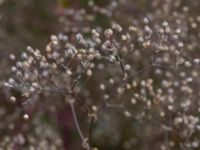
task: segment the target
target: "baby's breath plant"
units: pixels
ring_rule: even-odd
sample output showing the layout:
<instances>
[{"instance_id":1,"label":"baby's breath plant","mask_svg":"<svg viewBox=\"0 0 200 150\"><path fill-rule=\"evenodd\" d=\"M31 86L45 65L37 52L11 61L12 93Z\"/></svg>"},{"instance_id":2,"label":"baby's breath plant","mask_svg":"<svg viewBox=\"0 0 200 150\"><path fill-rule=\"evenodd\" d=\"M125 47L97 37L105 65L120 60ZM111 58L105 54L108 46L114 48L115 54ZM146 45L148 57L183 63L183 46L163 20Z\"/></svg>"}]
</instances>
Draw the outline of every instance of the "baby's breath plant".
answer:
<instances>
[{"instance_id":1,"label":"baby's breath plant","mask_svg":"<svg viewBox=\"0 0 200 150\"><path fill-rule=\"evenodd\" d=\"M146 10L135 8L140 6L139 2L121 0L117 1L113 0L105 7L96 5L93 1L89 1L87 9L67 9L60 20L65 26L64 32L57 35L52 35L50 42L46 45L45 50L39 50L28 46L26 50L18 57L10 53L11 62L15 62L11 68L11 75L7 82L4 83L6 87L17 90L23 98L23 100L16 99L15 95L11 95L10 101L14 103L20 103L24 113L22 117L26 120L30 119L31 115L27 110L27 106L33 105L37 105L37 100L42 102L42 98L48 101L48 97L60 96L59 102L55 99L53 105L56 106L60 103L68 106L71 111L76 129L82 143L82 148L87 150L106 149L116 149L119 144L121 149L158 149L162 150L175 149L199 149L199 133L200 129L199 118L200 113L199 102L199 66L200 60L197 52L199 36L197 25L200 21L199 16L190 16L190 5L186 6L182 6L181 0L174 1L175 5L172 5L173 1L164 1L163 4L157 0L152 1L152 5L146 2L150 8ZM107 25L103 25L97 21L99 16L106 20ZM80 113L84 114L79 116Z\"/></svg>"}]
</instances>

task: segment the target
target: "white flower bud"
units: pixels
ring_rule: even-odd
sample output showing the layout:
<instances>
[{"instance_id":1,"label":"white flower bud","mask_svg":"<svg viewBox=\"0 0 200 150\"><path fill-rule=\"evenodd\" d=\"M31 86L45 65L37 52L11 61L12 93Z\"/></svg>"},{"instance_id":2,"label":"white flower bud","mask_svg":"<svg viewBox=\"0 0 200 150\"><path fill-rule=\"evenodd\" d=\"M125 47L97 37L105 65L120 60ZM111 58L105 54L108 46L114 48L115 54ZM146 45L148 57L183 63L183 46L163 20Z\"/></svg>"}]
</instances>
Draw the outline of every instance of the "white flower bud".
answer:
<instances>
[{"instance_id":1,"label":"white flower bud","mask_svg":"<svg viewBox=\"0 0 200 150\"><path fill-rule=\"evenodd\" d=\"M128 64L125 65L125 70L127 71L131 70L131 66Z\"/></svg>"},{"instance_id":2,"label":"white flower bud","mask_svg":"<svg viewBox=\"0 0 200 150\"><path fill-rule=\"evenodd\" d=\"M178 45L181 49L183 47L183 43L181 42L179 42Z\"/></svg>"},{"instance_id":3,"label":"white flower bud","mask_svg":"<svg viewBox=\"0 0 200 150\"><path fill-rule=\"evenodd\" d=\"M15 80L11 78L9 78L8 82L11 84L15 84Z\"/></svg>"},{"instance_id":4,"label":"white flower bud","mask_svg":"<svg viewBox=\"0 0 200 150\"><path fill-rule=\"evenodd\" d=\"M10 84L11 83L5 82L4 85L6 88L12 88L14 86Z\"/></svg>"},{"instance_id":5,"label":"white flower bud","mask_svg":"<svg viewBox=\"0 0 200 150\"><path fill-rule=\"evenodd\" d=\"M89 69L88 69L86 74L88 75L86 76L90 76L88 77L92 76L92 71Z\"/></svg>"},{"instance_id":6,"label":"white flower bud","mask_svg":"<svg viewBox=\"0 0 200 150\"><path fill-rule=\"evenodd\" d=\"M11 102L15 102L16 100L17 99L13 96L11 96L10 99Z\"/></svg>"},{"instance_id":7,"label":"white flower bud","mask_svg":"<svg viewBox=\"0 0 200 150\"><path fill-rule=\"evenodd\" d=\"M14 65L12 68L11 66L11 71L14 72L18 71L17 70L17 69Z\"/></svg>"},{"instance_id":8,"label":"white flower bud","mask_svg":"<svg viewBox=\"0 0 200 150\"><path fill-rule=\"evenodd\" d=\"M187 83L188 82L192 82L193 79L191 77L187 77L189 78L186 78Z\"/></svg>"},{"instance_id":9,"label":"white flower bud","mask_svg":"<svg viewBox=\"0 0 200 150\"><path fill-rule=\"evenodd\" d=\"M21 55L22 59L27 59L28 57L27 53L23 52Z\"/></svg>"},{"instance_id":10,"label":"white flower bud","mask_svg":"<svg viewBox=\"0 0 200 150\"><path fill-rule=\"evenodd\" d=\"M14 59L16 58L14 54L10 54L9 58L12 60L16 60Z\"/></svg>"},{"instance_id":11,"label":"white flower bud","mask_svg":"<svg viewBox=\"0 0 200 150\"><path fill-rule=\"evenodd\" d=\"M122 41L126 41L127 39L126 35L122 35L121 38Z\"/></svg>"},{"instance_id":12,"label":"white flower bud","mask_svg":"<svg viewBox=\"0 0 200 150\"><path fill-rule=\"evenodd\" d=\"M124 115L127 117L131 117L131 113L128 111L124 111Z\"/></svg>"},{"instance_id":13,"label":"white flower bud","mask_svg":"<svg viewBox=\"0 0 200 150\"><path fill-rule=\"evenodd\" d=\"M70 69L67 69L66 73L69 77L70 75L71 77L72 73Z\"/></svg>"},{"instance_id":14,"label":"white flower bud","mask_svg":"<svg viewBox=\"0 0 200 150\"><path fill-rule=\"evenodd\" d=\"M121 32L122 31L122 27L118 24L113 24L112 27L114 29L118 32Z\"/></svg>"},{"instance_id":15,"label":"white flower bud","mask_svg":"<svg viewBox=\"0 0 200 150\"><path fill-rule=\"evenodd\" d=\"M131 102L133 105L137 103L136 99L135 98L131 98Z\"/></svg>"},{"instance_id":16,"label":"white flower bud","mask_svg":"<svg viewBox=\"0 0 200 150\"><path fill-rule=\"evenodd\" d=\"M51 35L51 40L53 41L57 41L58 39L56 35Z\"/></svg>"},{"instance_id":17,"label":"white flower bud","mask_svg":"<svg viewBox=\"0 0 200 150\"><path fill-rule=\"evenodd\" d=\"M38 83L34 82L33 84L32 82L32 87L34 88L38 88L39 87Z\"/></svg>"},{"instance_id":18,"label":"white flower bud","mask_svg":"<svg viewBox=\"0 0 200 150\"><path fill-rule=\"evenodd\" d=\"M190 66L191 68L191 63L188 61L187 60L184 64L185 66L189 68Z\"/></svg>"},{"instance_id":19,"label":"white flower bud","mask_svg":"<svg viewBox=\"0 0 200 150\"><path fill-rule=\"evenodd\" d=\"M196 64L199 64L200 60L200 59L197 58L196 60L195 58L193 62Z\"/></svg>"},{"instance_id":20,"label":"white flower bud","mask_svg":"<svg viewBox=\"0 0 200 150\"><path fill-rule=\"evenodd\" d=\"M138 40L138 42L143 43L141 42L145 42L144 41L143 37L139 37Z\"/></svg>"},{"instance_id":21,"label":"white flower bud","mask_svg":"<svg viewBox=\"0 0 200 150\"><path fill-rule=\"evenodd\" d=\"M149 22L148 18L145 17L143 21L145 23L143 24L148 24Z\"/></svg>"},{"instance_id":22,"label":"white flower bud","mask_svg":"<svg viewBox=\"0 0 200 150\"><path fill-rule=\"evenodd\" d=\"M113 33L112 29L108 28L110 29L106 29L104 33L104 34L106 38L112 38L110 37L114 34Z\"/></svg>"},{"instance_id":23,"label":"white flower bud","mask_svg":"<svg viewBox=\"0 0 200 150\"><path fill-rule=\"evenodd\" d=\"M101 90L105 90L105 85L104 84L100 84L100 88Z\"/></svg>"},{"instance_id":24,"label":"white flower bud","mask_svg":"<svg viewBox=\"0 0 200 150\"><path fill-rule=\"evenodd\" d=\"M23 117L26 121L27 120L29 119L29 115L28 114L24 114Z\"/></svg>"},{"instance_id":25,"label":"white flower bud","mask_svg":"<svg viewBox=\"0 0 200 150\"><path fill-rule=\"evenodd\" d=\"M34 53L34 49L30 46L27 46L27 51L30 53Z\"/></svg>"},{"instance_id":26,"label":"white flower bud","mask_svg":"<svg viewBox=\"0 0 200 150\"><path fill-rule=\"evenodd\" d=\"M81 41L83 38L82 34L78 33L76 36L76 40L79 41Z\"/></svg>"},{"instance_id":27,"label":"white flower bud","mask_svg":"<svg viewBox=\"0 0 200 150\"><path fill-rule=\"evenodd\" d=\"M168 26L168 22L164 21L162 24L163 27L167 27Z\"/></svg>"},{"instance_id":28,"label":"white flower bud","mask_svg":"<svg viewBox=\"0 0 200 150\"><path fill-rule=\"evenodd\" d=\"M176 125L183 122L183 119L179 117L177 117L176 119L175 117L174 124Z\"/></svg>"}]
</instances>

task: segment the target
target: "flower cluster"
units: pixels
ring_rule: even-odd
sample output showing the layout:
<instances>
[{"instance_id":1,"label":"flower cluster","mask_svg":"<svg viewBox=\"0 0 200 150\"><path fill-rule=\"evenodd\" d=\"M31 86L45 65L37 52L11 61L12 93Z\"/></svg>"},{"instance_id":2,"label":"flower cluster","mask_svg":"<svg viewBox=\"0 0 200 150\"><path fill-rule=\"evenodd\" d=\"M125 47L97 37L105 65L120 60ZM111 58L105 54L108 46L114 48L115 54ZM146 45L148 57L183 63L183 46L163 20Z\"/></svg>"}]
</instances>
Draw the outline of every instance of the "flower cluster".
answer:
<instances>
[{"instance_id":1,"label":"flower cluster","mask_svg":"<svg viewBox=\"0 0 200 150\"><path fill-rule=\"evenodd\" d=\"M150 13L141 19L138 15L134 16L129 16L123 8L129 8L131 11L132 6L127 6L126 0L122 0L118 2L112 1L108 7L102 8L90 2L88 7L91 9L92 14L88 13L84 10L77 11L71 9L66 11L67 18L72 17L73 21L69 22L66 29L67 35L61 34L51 36L51 41L43 51L29 47L21 54L21 58L18 60L14 54L9 55L11 60L16 60L16 64L11 69L13 76L5 83L5 87L17 89L25 99L22 103L26 106L33 99L38 100L41 93L49 93L45 96L50 96L54 93L58 93L64 97L64 103L69 103L77 130L83 143L83 148L90 150L97 149L94 145L101 146L105 143L108 137L111 138L111 144L116 141L118 142L123 139L124 145L123 149L131 149L135 147L143 149L153 143L154 149L159 149L163 150L172 149L197 149L200 147L199 138L200 126L199 117L200 113L199 92L200 89L199 68L200 59L196 56L195 50L198 46L199 34L193 33L189 33L197 30L197 24L200 20L197 15L196 19L185 16L188 11L188 7L184 6L182 12L173 11L173 15L167 19L163 19L170 13L170 2L164 5L164 15L160 16L161 12L157 11ZM87 136L81 129L74 106L75 102L80 106L78 107L88 115L85 118L86 123L90 126ZM112 18L109 27L90 26L90 22L95 22L96 17L93 13L99 13L106 18ZM127 129L126 122L131 124L129 131L124 131L121 133L111 130L118 130L120 125ZM102 122L110 123L109 128L113 128L106 133L102 131ZM10 101L14 102L18 101L15 96L11 96ZM29 113L24 113L24 119L29 119ZM151 4L155 7L159 4L156 0ZM112 124L116 124L116 120L119 120L118 126L112 127ZM129 18L123 23L116 23L126 18ZM123 134L128 134L127 138L122 139ZM177 0L175 7L179 7L180 5ZM185 21L182 25L180 21ZM112 138L114 134L116 138ZM80 22L83 22L82 27Z\"/></svg>"}]
</instances>

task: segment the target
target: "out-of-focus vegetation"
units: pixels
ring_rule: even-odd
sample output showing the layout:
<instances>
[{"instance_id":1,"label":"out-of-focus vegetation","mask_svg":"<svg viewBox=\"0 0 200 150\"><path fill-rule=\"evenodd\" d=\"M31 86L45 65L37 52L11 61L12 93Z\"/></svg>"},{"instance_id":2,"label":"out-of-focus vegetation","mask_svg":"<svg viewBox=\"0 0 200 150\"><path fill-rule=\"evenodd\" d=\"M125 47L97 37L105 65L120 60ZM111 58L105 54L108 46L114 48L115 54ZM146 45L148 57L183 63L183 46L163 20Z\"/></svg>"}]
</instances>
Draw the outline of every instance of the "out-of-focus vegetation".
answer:
<instances>
[{"instance_id":1,"label":"out-of-focus vegetation","mask_svg":"<svg viewBox=\"0 0 200 150\"><path fill-rule=\"evenodd\" d=\"M38 141L47 140L48 137L44 137L49 134L49 131L52 136L53 129L48 124L48 116L43 116L36 120L31 123L24 122L21 116L23 113L19 106L14 105L8 101L10 93L2 87L4 81L6 77L10 72L9 66L13 63L8 61L10 52L11 53L18 55L28 45L33 45L42 48L44 44L48 42L50 34L55 33L59 31L60 26L58 22L56 11L57 11L57 1L51 0L33 0L1 0L0 5L0 65L1 70L0 77L1 81L0 100L0 149L24 149L28 149L29 145L25 148L20 147L18 143L21 142L26 145L27 145L22 135L30 135L34 141L34 139L38 138L36 145L39 145ZM52 142L58 133L55 133L53 137L49 137ZM35 126L39 126L37 122L42 125L36 130ZM40 130L41 130L47 133L45 136ZM22 140L19 142L18 140L18 136ZM12 141L12 144L9 144L9 141ZM10 91L13 92L15 93L15 91Z\"/></svg>"}]
</instances>

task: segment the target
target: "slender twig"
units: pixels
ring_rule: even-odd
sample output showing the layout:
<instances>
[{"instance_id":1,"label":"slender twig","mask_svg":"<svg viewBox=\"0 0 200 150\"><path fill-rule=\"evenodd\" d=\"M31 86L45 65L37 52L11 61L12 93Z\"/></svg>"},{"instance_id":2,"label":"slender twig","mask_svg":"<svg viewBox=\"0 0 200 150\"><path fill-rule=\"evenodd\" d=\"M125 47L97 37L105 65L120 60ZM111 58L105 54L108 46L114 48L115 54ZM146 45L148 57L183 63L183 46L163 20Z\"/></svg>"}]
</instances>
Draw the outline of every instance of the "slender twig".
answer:
<instances>
[{"instance_id":1,"label":"slender twig","mask_svg":"<svg viewBox=\"0 0 200 150\"><path fill-rule=\"evenodd\" d=\"M93 142L92 137L92 133L95 120L94 116L93 118L92 116L90 123L89 134L89 138L90 150L92 150L91 147L92 149L92 144Z\"/></svg>"},{"instance_id":2,"label":"slender twig","mask_svg":"<svg viewBox=\"0 0 200 150\"><path fill-rule=\"evenodd\" d=\"M80 137L82 140L82 141L86 141L85 140L84 136L80 128L79 122L78 121L77 116L74 105L74 101L71 101L70 104L72 112L73 117L75 124L76 127Z\"/></svg>"},{"instance_id":3,"label":"slender twig","mask_svg":"<svg viewBox=\"0 0 200 150\"><path fill-rule=\"evenodd\" d=\"M156 60L158 56L159 52L157 50L154 54L152 61L152 65L154 65L156 62Z\"/></svg>"},{"instance_id":4,"label":"slender twig","mask_svg":"<svg viewBox=\"0 0 200 150\"><path fill-rule=\"evenodd\" d=\"M83 107L84 110L85 108L85 112L86 110L88 114L90 114L90 110L87 105L83 102L73 93L71 93L71 95L75 100L77 102Z\"/></svg>"},{"instance_id":5,"label":"slender twig","mask_svg":"<svg viewBox=\"0 0 200 150\"><path fill-rule=\"evenodd\" d=\"M121 70L122 72L123 78L124 80L126 76L124 66L122 61L121 60L119 61Z\"/></svg>"}]
</instances>

